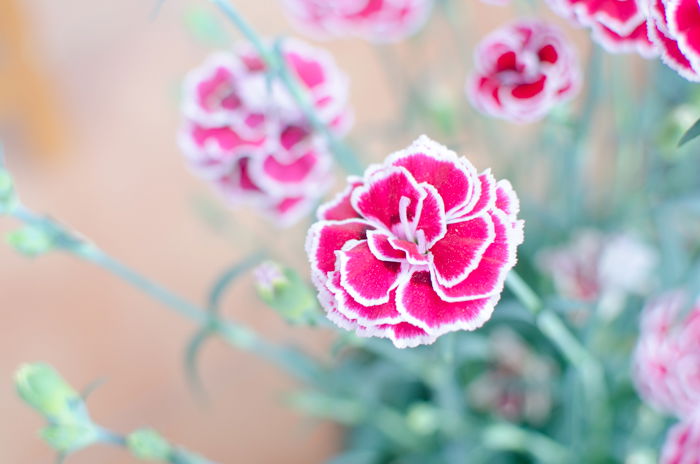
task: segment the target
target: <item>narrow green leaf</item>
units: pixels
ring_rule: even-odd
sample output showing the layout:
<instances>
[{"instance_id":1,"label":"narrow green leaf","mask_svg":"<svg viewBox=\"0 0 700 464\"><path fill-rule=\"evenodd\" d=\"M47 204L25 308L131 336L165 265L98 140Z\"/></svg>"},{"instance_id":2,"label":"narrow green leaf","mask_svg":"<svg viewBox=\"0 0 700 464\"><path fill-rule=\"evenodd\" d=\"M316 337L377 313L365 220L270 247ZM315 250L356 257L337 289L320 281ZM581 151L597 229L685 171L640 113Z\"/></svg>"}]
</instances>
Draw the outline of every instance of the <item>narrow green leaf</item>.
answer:
<instances>
[{"instance_id":1,"label":"narrow green leaf","mask_svg":"<svg viewBox=\"0 0 700 464\"><path fill-rule=\"evenodd\" d=\"M212 334L210 327L205 327L205 328L198 330L187 345L185 351L184 364L186 376L188 383L194 392L203 397L206 397L206 393L202 383L198 365L198 360L199 354L204 343Z\"/></svg>"},{"instance_id":2,"label":"narrow green leaf","mask_svg":"<svg viewBox=\"0 0 700 464\"><path fill-rule=\"evenodd\" d=\"M208 303L208 309L215 312L217 311L224 293L229 286L240 276L251 269L257 264L263 260L265 255L262 251L258 251L224 271L214 284L209 294Z\"/></svg>"},{"instance_id":3,"label":"narrow green leaf","mask_svg":"<svg viewBox=\"0 0 700 464\"><path fill-rule=\"evenodd\" d=\"M700 135L700 119L698 119L683 135L678 143L678 148L680 148Z\"/></svg>"}]
</instances>

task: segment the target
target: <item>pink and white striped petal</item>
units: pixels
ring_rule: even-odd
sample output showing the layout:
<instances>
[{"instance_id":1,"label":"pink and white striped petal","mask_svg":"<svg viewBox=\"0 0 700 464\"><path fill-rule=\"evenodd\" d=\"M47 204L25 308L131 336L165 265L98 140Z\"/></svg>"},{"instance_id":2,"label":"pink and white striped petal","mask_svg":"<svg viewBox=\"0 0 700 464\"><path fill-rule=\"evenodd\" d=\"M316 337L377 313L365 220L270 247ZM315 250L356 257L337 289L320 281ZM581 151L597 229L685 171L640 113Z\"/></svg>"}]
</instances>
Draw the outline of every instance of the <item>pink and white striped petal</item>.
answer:
<instances>
[{"instance_id":1,"label":"pink and white striped petal","mask_svg":"<svg viewBox=\"0 0 700 464\"><path fill-rule=\"evenodd\" d=\"M408 172L404 168L392 167L376 172L367 179L364 185L356 188L352 194L351 201L353 208L365 218L379 223L388 230L393 232L396 227L401 227L401 209L405 208L406 219L410 222L414 220L420 204L426 194Z\"/></svg>"},{"instance_id":2,"label":"pink and white striped petal","mask_svg":"<svg viewBox=\"0 0 700 464\"><path fill-rule=\"evenodd\" d=\"M426 137L421 137L408 148L390 155L388 161L391 165L402 167L409 171L415 180L420 183L428 183L434 187L443 201L445 211L448 216L456 210L464 207L474 194L476 171L470 163L462 163L456 154L442 145L434 142Z\"/></svg>"},{"instance_id":3,"label":"pink and white striped petal","mask_svg":"<svg viewBox=\"0 0 700 464\"><path fill-rule=\"evenodd\" d=\"M444 286L451 287L460 283L476 268L485 252L496 237L494 224L491 215L482 215L465 221L448 224L446 236L432 247L429 254L431 267L438 282Z\"/></svg>"},{"instance_id":4,"label":"pink and white striped petal","mask_svg":"<svg viewBox=\"0 0 700 464\"><path fill-rule=\"evenodd\" d=\"M407 321L423 329L430 334L438 335L457 330L473 330L480 327L489 319L500 294L493 296L475 300L456 302L445 302L434 289L430 273L426 271L413 272L410 278L397 289L397 308Z\"/></svg>"},{"instance_id":5,"label":"pink and white striped petal","mask_svg":"<svg viewBox=\"0 0 700 464\"><path fill-rule=\"evenodd\" d=\"M339 193L330 201L319 207L317 214L318 219L323 220L341 220L360 217L352 206L350 199L353 192L358 186L362 185L362 179L351 175L348 179L348 185L343 191Z\"/></svg>"},{"instance_id":6,"label":"pink and white striped petal","mask_svg":"<svg viewBox=\"0 0 700 464\"><path fill-rule=\"evenodd\" d=\"M366 240L347 242L337 254L339 260L340 284L357 302L363 305L372 306L389 302L389 293L398 285L401 271L401 263L380 260L375 257L369 247Z\"/></svg>"},{"instance_id":7,"label":"pink and white striped petal","mask_svg":"<svg viewBox=\"0 0 700 464\"><path fill-rule=\"evenodd\" d=\"M328 282L328 286L335 295L337 304L337 310L348 318L357 322L363 326L372 326L382 324L391 324L400 322L402 318L396 308L396 290L391 290L388 301L377 305L367 306L357 302L346 290L341 283L340 273L336 271L331 274Z\"/></svg>"},{"instance_id":8,"label":"pink and white striped petal","mask_svg":"<svg viewBox=\"0 0 700 464\"><path fill-rule=\"evenodd\" d=\"M506 215L499 210L495 210L491 213L495 231L495 239L488 247L481 258L476 268L468 274L464 280L453 286L447 287L441 284L433 273L434 290L446 301L463 301L484 298L502 291L506 275L516 265L516 251L517 241L513 239L513 232L511 224Z\"/></svg>"},{"instance_id":9,"label":"pink and white striped petal","mask_svg":"<svg viewBox=\"0 0 700 464\"><path fill-rule=\"evenodd\" d=\"M307 236L306 251L311 262L312 276L316 282L326 282L327 273L335 270L336 264L336 251L341 250L346 243L352 240L361 240L365 238L367 231L372 228L366 221L355 219L349 219L341 221L321 221L312 225Z\"/></svg>"}]
</instances>

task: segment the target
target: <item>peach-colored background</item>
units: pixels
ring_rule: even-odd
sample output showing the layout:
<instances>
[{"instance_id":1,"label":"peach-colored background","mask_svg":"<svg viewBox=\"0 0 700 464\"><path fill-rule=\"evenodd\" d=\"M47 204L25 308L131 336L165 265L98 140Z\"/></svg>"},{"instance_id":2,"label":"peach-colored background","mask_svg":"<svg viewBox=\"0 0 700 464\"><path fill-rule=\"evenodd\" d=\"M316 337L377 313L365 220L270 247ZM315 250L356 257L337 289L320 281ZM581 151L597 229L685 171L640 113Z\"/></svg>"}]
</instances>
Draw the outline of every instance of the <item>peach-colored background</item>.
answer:
<instances>
[{"instance_id":1,"label":"peach-colored background","mask_svg":"<svg viewBox=\"0 0 700 464\"><path fill-rule=\"evenodd\" d=\"M217 273L262 242L279 256L303 269L304 223L281 235L269 229L264 221L245 211L225 212L225 230L216 230L197 215L194 203L220 204L215 196L187 171L174 141L179 121L177 89L184 73L202 60L213 46L196 38L185 20L195 12L216 14L205 0L166 0L157 19L149 18L155 0L19 0L29 41L21 54L46 77L65 144L47 150L20 114L0 119L0 138L4 139L10 163L25 203L42 212L48 212L89 237L114 256L193 301L200 302ZM173 441L221 462L292 463L320 462L340 446L338 430L303 417L280 402L295 384L265 362L215 341L207 345L202 357L202 371L211 399L205 405L189 392L182 372L182 350L193 329L191 324L99 268L58 252L30 261L0 246L0 304L4 315L0 351L0 463L51 463L52 453L36 436L42 420L16 399L10 375L21 362L43 360L52 363L77 387L102 377L108 381L88 401L95 420L121 433L143 425L152 425ZM352 134L366 161L379 158L389 150L399 148L423 131L417 127L402 132L386 131L402 120L396 96L402 83L387 77L376 51L363 41L348 39L325 44L352 78L352 99L358 122ZM471 63L461 55L440 16L432 20L424 34L407 45L383 47L412 75L431 62L430 80L441 84L449 100L462 104L461 84ZM284 341L297 340L322 353L330 335L286 326L271 311L255 303L249 280L242 281L226 298L226 313L250 324L272 338ZM276 35L292 32L275 0L234 1L261 33ZM468 0L461 11L465 34L472 40L521 8L499 8ZM134 462L121 450L99 446L73 456L71 464L109 464ZM481 169L487 166L477 132L463 125L457 138ZM0 230L3 234L18 225L8 218L0 218ZM471 53L469 43L462 52Z\"/></svg>"}]
</instances>

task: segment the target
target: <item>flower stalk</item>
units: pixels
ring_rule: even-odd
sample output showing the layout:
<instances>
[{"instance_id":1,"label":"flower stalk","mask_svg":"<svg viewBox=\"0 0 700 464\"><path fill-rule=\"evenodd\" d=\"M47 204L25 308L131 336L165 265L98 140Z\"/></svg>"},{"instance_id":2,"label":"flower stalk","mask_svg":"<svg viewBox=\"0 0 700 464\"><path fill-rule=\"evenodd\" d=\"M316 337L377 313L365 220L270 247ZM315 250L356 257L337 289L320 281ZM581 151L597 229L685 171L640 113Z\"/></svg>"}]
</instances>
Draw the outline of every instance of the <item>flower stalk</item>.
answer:
<instances>
[{"instance_id":1,"label":"flower stalk","mask_svg":"<svg viewBox=\"0 0 700 464\"><path fill-rule=\"evenodd\" d=\"M361 165L353 151L336 136L319 116L296 78L289 69L279 49L280 45L278 40L270 49L263 40L232 4L225 0L211 0L253 46L266 64L270 75L274 78L280 79L313 128L322 135L341 166L350 174L360 174L363 170Z\"/></svg>"}]
</instances>

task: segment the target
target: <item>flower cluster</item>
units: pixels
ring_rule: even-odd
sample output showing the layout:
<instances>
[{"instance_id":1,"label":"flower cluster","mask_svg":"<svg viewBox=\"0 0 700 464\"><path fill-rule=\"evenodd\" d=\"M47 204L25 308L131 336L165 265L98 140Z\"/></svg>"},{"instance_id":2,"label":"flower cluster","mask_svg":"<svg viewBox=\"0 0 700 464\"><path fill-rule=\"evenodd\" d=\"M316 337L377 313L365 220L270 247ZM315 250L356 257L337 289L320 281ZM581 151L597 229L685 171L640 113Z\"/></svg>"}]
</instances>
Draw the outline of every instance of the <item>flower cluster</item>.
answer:
<instances>
[{"instance_id":1,"label":"flower cluster","mask_svg":"<svg viewBox=\"0 0 700 464\"><path fill-rule=\"evenodd\" d=\"M641 331L634 358L634 377L637 389L644 399L659 410L670 413L679 418L681 422L669 431L662 458L662 463L698 462L700 446L700 425L698 421L700 414L700 304L696 304L687 315L683 316L685 297L680 293L672 293L663 296L650 304L644 311L641 322Z\"/></svg>"},{"instance_id":2,"label":"flower cluster","mask_svg":"<svg viewBox=\"0 0 700 464\"><path fill-rule=\"evenodd\" d=\"M523 224L517 217L519 207L518 198L507 180L496 181L489 171L478 174L466 159L423 136L406 149L393 154L382 164L369 167L362 178L350 178L348 188L318 210L319 221L312 226L307 236L307 251L311 259L312 278L319 291L319 298L330 319L340 326L364 336L389 337L398 348L431 343L440 335L451 331L476 329L489 319L502 291L506 275L516 262L516 249L523 239Z\"/></svg>"},{"instance_id":3,"label":"flower cluster","mask_svg":"<svg viewBox=\"0 0 700 464\"><path fill-rule=\"evenodd\" d=\"M614 53L627 52L636 52L645 57L652 57L657 54L655 45L650 39L647 33L647 17L644 6L637 0L548 0L550 5L558 14L571 20L580 25L591 28L593 38L607 50Z\"/></svg>"},{"instance_id":4,"label":"flower cluster","mask_svg":"<svg viewBox=\"0 0 700 464\"><path fill-rule=\"evenodd\" d=\"M208 58L203 65L189 73L186 79L183 106L185 120L178 142L195 172L215 185L231 202L252 204L282 225L289 225L308 213L317 199L328 189L332 161L324 140L314 133L307 119L281 81L268 74L266 64L252 48L246 45L231 52L219 52ZM346 132L352 121L347 107L348 79L339 69L330 54L299 41L287 39L282 44L281 53L290 69L307 92L320 118L339 134Z\"/></svg>"},{"instance_id":5,"label":"flower cluster","mask_svg":"<svg viewBox=\"0 0 700 464\"><path fill-rule=\"evenodd\" d=\"M695 0L649 0L649 6L648 31L650 39L655 43L659 50L663 61L682 76L691 81L700 81L700 4Z\"/></svg>"},{"instance_id":6,"label":"flower cluster","mask_svg":"<svg viewBox=\"0 0 700 464\"><path fill-rule=\"evenodd\" d=\"M400 40L415 33L426 21L432 8L433 0L282 0L289 17L298 28L305 33L318 38L357 36L373 42L388 42Z\"/></svg>"},{"instance_id":7,"label":"flower cluster","mask_svg":"<svg viewBox=\"0 0 700 464\"><path fill-rule=\"evenodd\" d=\"M489 115L517 122L528 122L540 119L557 103L567 100L579 90L580 72L573 50L556 27L541 21L517 21L493 32L481 41L475 53L475 61L476 71L467 82L467 93L473 105L481 111Z\"/></svg>"},{"instance_id":8,"label":"flower cluster","mask_svg":"<svg viewBox=\"0 0 700 464\"><path fill-rule=\"evenodd\" d=\"M623 52L637 52L641 55L648 58L660 55L663 61L685 78L694 81L700 81L700 4L695 0L548 0L553 10L580 25L591 28L593 38L607 50L614 53Z\"/></svg>"}]
</instances>

